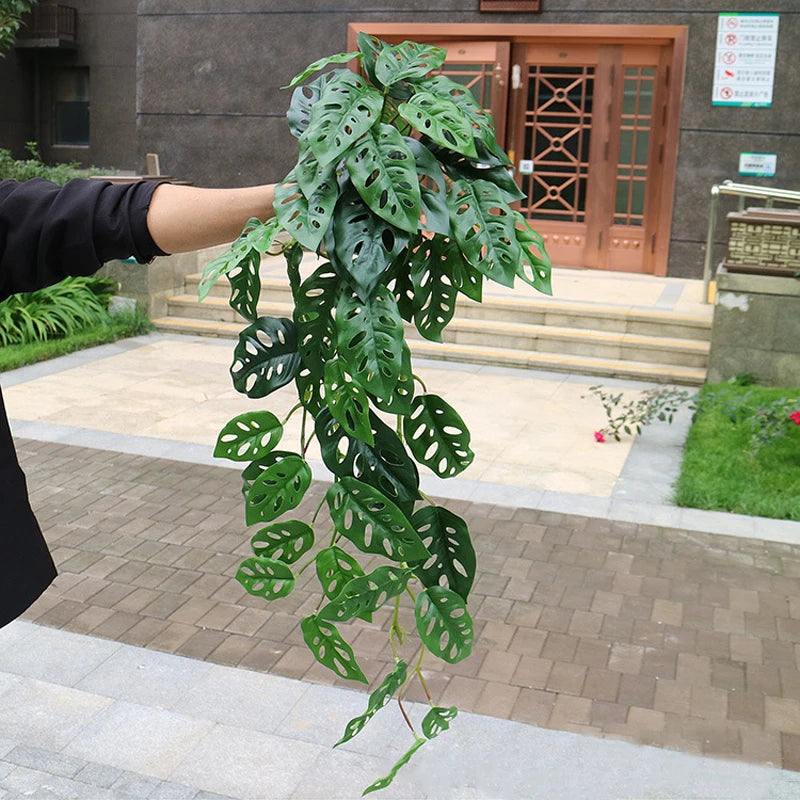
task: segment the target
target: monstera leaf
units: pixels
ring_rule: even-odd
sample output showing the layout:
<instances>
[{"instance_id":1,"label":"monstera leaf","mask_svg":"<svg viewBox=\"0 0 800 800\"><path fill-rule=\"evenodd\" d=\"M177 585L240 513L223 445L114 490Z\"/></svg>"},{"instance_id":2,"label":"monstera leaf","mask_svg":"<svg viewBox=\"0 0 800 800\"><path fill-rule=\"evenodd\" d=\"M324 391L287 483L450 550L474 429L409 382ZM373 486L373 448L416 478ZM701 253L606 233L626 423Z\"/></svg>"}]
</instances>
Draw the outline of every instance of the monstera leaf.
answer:
<instances>
[{"instance_id":1,"label":"monstera leaf","mask_svg":"<svg viewBox=\"0 0 800 800\"><path fill-rule=\"evenodd\" d=\"M230 307L250 322L255 322L258 317L257 305L259 301L261 288L260 273L261 254L255 250L251 250L248 255L227 273L231 288L229 303Z\"/></svg>"},{"instance_id":2,"label":"monstera leaf","mask_svg":"<svg viewBox=\"0 0 800 800\"><path fill-rule=\"evenodd\" d=\"M323 69L332 64L339 64L362 58L363 54L358 51L341 53L322 58L313 62L303 71L295 76L285 88L291 88L304 81L312 74Z\"/></svg>"},{"instance_id":3,"label":"monstera leaf","mask_svg":"<svg viewBox=\"0 0 800 800\"><path fill-rule=\"evenodd\" d=\"M552 295L551 278L551 262L545 248L542 236L531 228L526 219L518 212L514 212L514 217L516 224L516 236L522 252L522 256L517 269L517 275L525 282L544 294Z\"/></svg>"},{"instance_id":4,"label":"monstera leaf","mask_svg":"<svg viewBox=\"0 0 800 800\"><path fill-rule=\"evenodd\" d=\"M418 140L411 137L404 137L404 141L414 156L418 177L420 181L421 211L422 220L421 227L428 231L445 235L450 234L450 221L447 200L447 190L442 167L429 149Z\"/></svg>"},{"instance_id":5,"label":"monstera leaf","mask_svg":"<svg viewBox=\"0 0 800 800\"><path fill-rule=\"evenodd\" d=\"M408 102L401 104L398 108L400 115L418 131L444 147L459 153L473 157L477 157L473 136L473 127L470 120L455 103L438 95L429 92L421 91L413 95Z\"/></svg>"},{"instance_id":6,"label":"monstera leaf","mask_svg":"<svg viewBox=\"0 0 800 800\"><path fill-rule=\"evenodd\" d=\"M370 695L366 711L348 722L343 735L334 747L338 746L354 738L366 725L373 716L390 701L395 692L403 686L406 680L408 666L403 660L398 660L393 670L385 676L380 685Z\"/></svg>"},{"instance_id":7,"label":"monstera leaf","mask_svg":"<svg viewBox=\"0 0 800 800\"><path fill-rule=\"evenodd\" d=\"M262 597L267 600L271 600L286 596L294 589L295 580L294 575L286 564L280 561L259 557L253 557L242 562L236 577L249 594Z\"/></svg>"},{"instance_id":8,"label":"monstera leaf","mask_svg":"<svg viewBox=\"0 0 800 800\"><path fill-rule=\"evenodd\" d=\"M356 662L352 648L345 642L338 630L330 621L320 619L315 615L304 618L301 625L304 640L311 650L317 660L343 678L368 683L367 679Z\"/></svg>"},{"instance_id":9,"label":"monstera leaf","mask_svg":"<svg viewBox=\"0 0 800 800\"><path fill-rule=\"evenodd\" d=\"M365 303L357 294L344 292L341 296L336 309L335 323L339 356L348 372L358 384L375 396L388 400L394 389L400 372L403 354L404 334L403 322L394 297L389 288L381 287Z\"/></svg>"},{"instance_id":10,"label":"monstera leaf","mask_svg":"<svg viewBox=\"0 0 800 800\"><path fill-rule=\"evenodd\" d=\"M415 397L412 403L412 414L403 419L403 429L406 442L417 461L429 467L441 478L449 478L463 471L474 460L474 454L470 448L470 434L464 422L454 409L439 396L432 394L425 394Z\"/></svg>"},{"instance_id":11,"label":"monstera leaf","mask_svg":"<svg viewBox=\"0 0 800 800\"><path fill-rule=\"evenodd\" d=\"M458 711L457 707L453 706L448 708L442 707L433 707L426 715L422 722L422 730L427 739L432 739L438 736L442 732L448 730L450 726L449 724L457 715Z\"/></svg>"},{"instance_id":12,"label":"monstera leaf","mask_svg":"<svg viewBox=\"0 0 800 800\"><path fill-rule=\"evenodd\" d=\"M372 127L380 118L383 105L383 98L380 92L370 86L358 75L347 70L341 70L324 86L317 102L312 105L309 125L300 138L308 144L322 166L337 160L348 150L350 146Z\"/></svg>"},{"instance_id":13,"label":"monstera leaf","mask_svg":"<svg viewBox=\"0 0 800 800\"><path fill-rule=\"evenodd\" d=\"M415 605L415 614L418 631L422 640L432 653L449 663L457 663L471 654L474 635L471 617L462 598L452 590L439 586L427 588L418 595Z\"/></svg>"},{"instance_id":14,"label":"monstera leaf","mask_svg":"<svg viewBox=\"0 0 800 800\"><path fill-rule=\"evenodd\" d=\"M442 506L425 506L412 515L411 521L424 544L433 556L415 568L415 573L426 587L444 585L458 594L466 602L474 580L476 569L476 556L466 522L455 514Z\"/></svg>"},{"instance_id":15,"label":"monstera leaf","mask_svg":"<svg viewBox=\"0 0 800 800\"><path fill-rule=\"evenodd\" d=\"M325 394L328 408L336 421L340 423L347 433L371 445L374 441L369 416L369 398L365 390L351 378L339 359L334 359L325 363Z\"/></svg>"},{"instance_id":16,"label":"monstera leaf","mask_svg":"<svg viewBox=\"0 0 800 800\"><path fill-rule=\"evenodd\" d=\"M387 268L411 239L409 234L375 214L351 185L342 192L334 211L334 220L325 239L325 245L330 258L348 279L362 299L368 300Z\"/></svg>"},{"instance_id":17,"label":"monstera leaf","mask_svg":"<svg viewBox=\"0 0 800 800\"><path fill-rule=\"evenodd\" d=\"M311 195L307 198L301 190L293 169L284 181L275 187L275 211L278 219L283 228L305 247L312 251L317 249L331 221L333 210L339 195L338 185L335 180L323 180L319 182Z\"/></svg>"},{"instance_id":18,"label":"monstera leaf","mask_svg":"<svg viewBox=\"0 0 800 800\"><path fill-rule=\"evenodd\" d=\"M249 526L260 522L270 522L287 511L298 506L311 483L312 474L308 465L300 456L291 454L263 470L254 481L247 495L246 502L246 521Z\"/></svg>"},{"instance_id":19,"label":"monstera leaf","mask_svg":"<svg viewBox=\"0 0 800 800\"><path fill-rule=\"evenodd\" d=\"M392 782L401 768L407 764L413 756L428 740L424 738L416 738L414 743L393 766L388 774L372 783L362 792L362 796L366 795L373 792L387 788Z\"/></svg>"},{"instance_id":20,"label":"monstera leaf","mask_svg":"<svg viewBox=\"0 0 800 800\"><path fill-rule=\"evenodd\" d=\"M357 577L348 582L336 599L321 608L318 614L319 618L339 622L374 613L391 599L405 591L408 581L413 575L413 569L388 566L383 566L364 576Z\"/></svg>"},{"instance_id":21,"label":"monstera leaf","mask_svg":"<svg viewBox=\"0 0 800 800\"><path fill-rule=\"evenodd\" d=\"M315 421L315 429L323 461L330 471L341 478L352 476L377 489L395 503L404 508L419 498L419 476L415 465L395 432L383 423L374 413L369 412L374 442L373 446L348 435L327 409L322 409Z\"/></svg>"},{"instance_id":22,"label":"monstera leaf","mask_svg":"<svg viewBox=\"0 0 800 800\"><path fill-rule=\"evenodd\" d=\"M287 119L290 131L296 138L300 138L307 129L310 123L312 109L319 99L325 86L336 76L336 70L322 75L310 83L304 86L299 86L294 90L287 114Z\"/></svg>"},{"instance_id":23,"label":"monstera leaf","mask_svg":"<svg viewBox=\"0 0 800 800\"><path fill-rule=\"evenodd\" d=\"M400 81L423 77L429 73L441 67L447 55L446 50L430 45L421 44L410 41L405 41L400 44L383 49L377 57L374 72L376 78L384 87Z\"/></svg>"},{"instance_id":24,"label":"monstera leaf","mask_svg":"<svg viewBox=\"0 0 800 800\"><path fill-rule=\"evenodd\" d=\"M281 318L261 317L254 323L243 330L239 335L239 342L234 351L234 360L230 370L235 389L251 398L261 398L293 380L300 361L300 357L297 348L296 328L292 321Z\"/></svg>"},{"instance_id":25,"label":"monstera leaf","mask_svg":"<svg viewBox=\"0 0 800 800\"><path fill-rule=\"evenodd\" d=\"M383 89L383 86L377 78L375 71L377 59L381 52L391 46L378 38L359 31L357 38L357 42L359 49L362 54L362 66L370 82Z\"/></svg>"},{"instance_id":26,"label":"monstera leaf","mask_svg":"<svg viewBox=\"0 0 800 800\"><path fill-rule=\"evenodd\" d=\"M446 76L441 74L429 77L418 84L420 88L433 94L447 99L456 105L469 120L481 136L487 135L493 139L495 129L491 114L479 105L468 88Z\"/></svg>"},{"instance_id":27,"label":"monstera leaf","mask_svg":"<svg viewBox=\"0 0 800 800\"><path fill-rule=\"evenodd\" d=\"M451 221L454 236L466 259L487 277L505 286L512 287L521 252L516 237L515 220L498 187L487 181L479 180L469 183L460 179L452 185L450 192Z\"/></svg>"},{"instance_id":28,"label":"monstera leaf","mask_svg":"<svg viewBox=\"0 0 800 800\"><path fill-rule=\"evenodd\" d=\"M417 329L424 338L441 343L441 333L455 314L456 300L459 289L453 281L448 263L452 257L460 258L460 254L451 241L436 234L433 238L424 240L412 255L411 262L411 274L414 291L414 321Z\"/></svg>"},{"instance_id":29,"label":"monstera leaf","mask_svg":"<svg viewBox=\"0 0 800 800\"><path fill-rule=\"evenodd\" d=\"M305 365L316 370L321 381L324 362L333 357L335 346L335 332L333 314L340 290L341 278L330 264L326 263L319 267L300 285L297 294L293 316L298 335L298 350L301 359Z\"/></svg>"},{"instance_id":30,"label":"monstera leaf","mask_svg":"<svg viewBox=\"0 0 800 800\"><path fill-rule=\"evenodd\" d=\"M339 595L344 587L351 579L365 574L358 561L345 551L335 545L319 551L315 560L315 567L324 595L330 600L335 600Z\"/></svg>"},{"instance_id":31,"label":"monstera leaf","mask_svg":"<svg viewBox=\"0 0 800 800\"><path fill-rule=\"evenodd\" d=\"M405 514L387 497L373 487L351 477L343 477L340 481L332 485L325 496L336 531L354 543L362 552L378 554L397 562L421 560L430 556Z\"/></svg>"},{"instance_id":32,"label":"monstera leaf","mask_svg":"<svg viewBox=\"0 0 800 800\"><path fill-rule=\"evenodd\" d=\"M404 138L393 126L378 123L352 148L346 160L351 180L364 201L375 214L395 226L412 233L418 230L421 198L414 156L405 143Z\"/></svg>"},{"instance_id":33,"label":"monstera leaf","mask_svg":"<svg viewBox=\"0 0 800 800\"><path fill-rule=\"evenodd\" d=\"M297 520L291 520L270 525L258 531L251 539L251 546L255 555L289 564L294 563L314 545L314 530L307 523Z\"/></svg>"},{"instance_id":34,"label":"monstera leaf","mask_svg":"<svg viewBox=\"0 0 800 800\"><path fill-rule=\"evenodd\" d=\"M405 416L411 413L415 387L415 379L412 371L411 356L408 346L404 344L400 370L392 393L388 401L371 395L372 402L378 410L400 416Z\"/></svg>"},{"instance_id":35,"label":"monstera leaf","mask_svg":"<svg viewBox=\"0 0 800 800\"><path fill-rule=\"evenodd\" d=\"M256 411L239 415L228 422L219 433L214 453L215 458L225 458L235 461L257 461L273 450L282 437L283 427L275 415L268 411Z\"/></svg>"}]
</instances>

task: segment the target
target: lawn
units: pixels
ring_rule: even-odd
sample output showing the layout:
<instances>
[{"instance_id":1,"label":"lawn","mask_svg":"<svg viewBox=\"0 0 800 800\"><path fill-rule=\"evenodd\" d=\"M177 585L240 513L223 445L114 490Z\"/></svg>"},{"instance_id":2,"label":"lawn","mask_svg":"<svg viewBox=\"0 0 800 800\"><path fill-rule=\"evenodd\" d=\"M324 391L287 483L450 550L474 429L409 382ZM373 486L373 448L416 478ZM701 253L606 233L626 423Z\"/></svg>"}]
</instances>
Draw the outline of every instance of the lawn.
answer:
<instances>
[{"instance_id":1,"label":"lawn","mask_svg":"<svg viewBox=\"0 0 800 800\"><path fill-rule=\"evenodd\" d=\"M142 312L120 314L109 318L106 322L81 329L69 335L40 342L8 345L0 347L0 373L91 347L116 341L120 339L143 334L152 330L152 325Z\"/></svg>"},{"instance_id":2,"label":"lawn","mask_svg":"<svg viewBox=\"0 0 800 800\"><path fill-rule=\"evenodd\" d=\"M746 406L751 409L765 408L781 398L800 398L800 388L770 388L725 384L705 386L701 393L704 401L712 400L708 409L698 413L687 439L681 473L676 485L675 502L681 506L800 521L800 427L786 417L785 423L778 426L786 435L761 447L751 456L752 414L745 414L734 423L724 408L746 397ZM799 402L793 410L800 409Z\"/></svg>"}]
</instances>

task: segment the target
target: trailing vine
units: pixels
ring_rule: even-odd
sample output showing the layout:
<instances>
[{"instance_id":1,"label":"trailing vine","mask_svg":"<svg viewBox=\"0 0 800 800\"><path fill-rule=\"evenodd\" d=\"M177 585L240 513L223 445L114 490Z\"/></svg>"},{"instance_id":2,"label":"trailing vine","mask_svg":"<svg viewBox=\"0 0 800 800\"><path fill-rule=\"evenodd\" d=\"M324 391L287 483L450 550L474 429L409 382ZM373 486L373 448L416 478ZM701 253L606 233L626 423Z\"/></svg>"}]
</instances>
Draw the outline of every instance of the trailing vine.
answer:
<instances>
[{"instance_id":1,"label":"trailing vine","mask_svg":"<svg viewBox=\"0 0 800 800\"><path fill-rule=\"evenodd\" d=\"M403 326L412 323L424 338L437 342L453 316L458 293L480 302L484 278L512 287L516 277L549 294L550 266L541 238L509 204L523 197L509 172L510 161L496 141L492 119L463 86L438 73L447 55L441 48L409 42L393 46L361 33L356 51L318 60L289 83L294 92L286 118L298 144L298 162L276 190L275 219L251 220L229 250L206 267L198 292L202 300L219 277L227 274L231 289L230 304L247 322L235 348L231 374L235 389L256 400L294 382L303 423L299 453L279 450L284 425L268 409L249 412L232 419L220 432L214 455L247 464L242 473L246 525L258 527L251 539L253 556L243 561L236 577L248 592L269 601L289 595L299 574L313 567L320 582L320 603L301 623L304 640L317 660L342 678L369 683L337 625L356 618L367 621L385 604L394 609L387 636L396 662L369 697L365 712L348 723L337 745L351 740L395 696L414 743L386 776L366 787L365 794L385 787L423 744L448 728L458 709L435 706L420 668L426 652L453 664L470 655L474 626L466 606L477 566L466 521L421 494L417 462L444 479L460 474L473 460L469 431L458 413L414 375ZM295 306L292 319L258 316L260 257L281 240ZM305 456L313 437L334 480L312 524L285 516L300 504L313 477ZM410 680L418 680L431 706L417 730L401 702ZM400 597L413 598L415 636L401 622ZM304 250L318 253L319 265L307 276L300 269ZM363 74L338 66L308 81L318 71L356 60ZM421 650L413 664L404 654L410 638ZM378 558L381 565L366 573L360 555ZM328 532L329 540L318 546L315 528Z\"/></svg>"}]
</instances>

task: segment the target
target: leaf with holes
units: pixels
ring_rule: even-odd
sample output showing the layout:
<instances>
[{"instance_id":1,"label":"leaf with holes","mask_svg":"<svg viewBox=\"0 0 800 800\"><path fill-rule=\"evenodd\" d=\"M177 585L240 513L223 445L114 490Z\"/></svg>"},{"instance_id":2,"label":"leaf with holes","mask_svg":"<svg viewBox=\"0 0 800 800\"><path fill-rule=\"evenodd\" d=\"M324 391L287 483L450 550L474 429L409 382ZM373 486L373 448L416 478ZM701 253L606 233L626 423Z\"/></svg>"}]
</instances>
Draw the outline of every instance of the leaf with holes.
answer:
<instances>
[{"instance_id":1,"label":"leaf with holes","mask_svg":"<svg viewBox=\"0 0 800 800\"><path fill-rule=\"evenodd\" d=\"M418 83L419 88L454 103L469 120L478 131L485 132L494 136L495 127L490 113L481 107L475 99L473 94L466 86L453 80L445 75L440 74L431 76Z\"/></svg>"},{"instance_id":2,"label":"leaf with holes","mask_svg":"<svg viewBox=\"0 0 800 800\"><path fill-rule=\"evenodd\" d=\"M415 606L415 615L418 631L422 640L431 652L448 663L457 663L470 655L474 636L472 621L462 598L452 590L439 586L427 588L418 594Z\"/></svg>"},{"instance_id":3,"label":"leaf with holes","mask_svg":"<svg viewBox=\"0 0 800 800\"><path fill-rule=\"evenodd\" d=\"M514 217L498 187L486 181L478 180L470 183L460 179L451 186L449 202L451 211L451 220L454 237L467 260L488 278L508 287L513 286L517 265L521 255L520 246L517 241Z\"/></svg>"},{"instance_id":4,"label":"leaf with holes","mask_svg":"<svg viewBox=\"0 0 800 800\"><path fill-rule=\"evenodd\" d=\"M366 795L372 792L387 788L392 782L401 768L407 764L413 756L428 740L424 738L417 738L414 743L409 749L394 765L386 776L377 780L371 784L362 792L362 796Z\"/></svg>"},{"instance_id":5,"label":"leaf with holes","mask_svg":"<svg viewBox=\"0 0 800 800\"><path fill-rule=\"evenodd\" d=\"M234 358L230 371L235 389L251 398L261 398L293 380L300 361L297 345L297 337L295 325L291 320L280 318L262 317L239 333L239 342L234 351Z\"/></svg>"},{"instance_id":6,"label":"leaf with holes","mask_svg":"<svg viewBox=\"0 0 800 800\"><path fill-rule=\"evenodd\" d=\"M236 580L244 587L249 594L271 600L286 596L291 592L295 584L295 577L287 565L281 561L263 557L251 557L242 562L236 576Z\"/></svg>"},{"instance_id":7,"label":"leaf with holes","mask_svg":"<svg viewBox=\"0 0 800 800\"><path fill-rule=\"evenodd\" d=\"M382 51L390 46L390 45L375 37L359 31L357 38L357 44L363 56L361 64L370 82L383 88L377 78L375 72L375 68L378 57Z\"/></svg>"},{"instance_id":8,"label":"leaf with holes","mask_svg":"<svg viewBox=\"0 0 800 800\"><path fill-rule=\"evenodd\" d=\"M418 140L411 137L404 137L404 141L414 156L418 178L420 182L421 206L421 227L430 232L448 235L450 231L450 220L447 202L447 190L443 171L441 165L431 151Z\"/></svg>"},{"instance_id":9,"label":"leaf with holes","mask_svg":"<svg viewBox=\"0 0 800 800\"><path fill-rule=\"evenodd\" d=\"M280 88L291 88L304 81L312 74L321 70L332 64L339 64L346 63L355 59L361 59L364 55L358 51L341 53L322 58L312 63L303 71L295 76L288 85Z\"/></svg>"},{"instance_id":10,"label":"leaf with holes","mask_svg":"<svg viewBox=\"0 0 800 800\"><path fill-rule=\"evenodd\" d=\"M259 460L251 462L242 472L242 492L246 500L246 498L255 481L266 469L290 456L294 456L297 454L287 451L277 451L273 450Z\"/></svg>"},{"instance_id":11,"label":"leaf with holes","mask_svg":"<svg viewBox=\"0 0 800 800\"><path fill-rule=\"evenodd\" d=\"M347 724L342 738L333 745L336 747L350 740L360 733L372 717L391 700L396 691L402 687L406 681L408 665L403 660L398 660L393 670L385 676L381 683L370 695L366 711L362 714L350 720Z\"/></svg>"},{"instance_id":12,"label":"leaf with holes","mask_svg":"<svg viewBox=\"0 0 800 800\"><path fill-rule=\"evenodd\" d=\"M448 264L453 250L451 241L436 234L433 238L424 240L411 256L411 275L414 288L414 322L420 334L429 341L442 342L441 333L454 316L458 287L453 282Z\"/></svg>"},{"instance_id":13,"label":"leaf with holes","mask_svg":"<svg viewBox=\"0 0 800 800\"><path fill-rule=\"evenodd\" d=\"M320 551L317 555L315 561L316 572L324 594L330 600L335 600L341 592L344 587L351 579L365 574L358 561L345 551L335 545Z\"/></svg>"},{"instance_id":14,"label":"leaf with holes","mask_svg":"<svg viewBox=\"0 0 800 800\"><path fill-rule=\"evenodd\" d=\"M522 256L516 274L525 282L544 294L552 295L551 276L551 261L546 251L543 238L540 234L532 229L523 215L515 211L514 216L516 223L516 236L521 248Z\"/></svg>"},{"instance_id":15,"label":"leaf with holes","mask_svg":"<svg viewBox=\"0 0 800 800\"><path fill-rule=\"evenodd\" d=\"M442 707L432 707L422 721L422 730L427 739L432 739L436 737L441 733L449 729L451 721L457 716L458 708L454 706L448 708Z\"/></svg>"},{"instance_id":16,"label":"leaf with holes","mask_svg":"<svg viewBox=\"0 0 800 800\"><path fill-rule=\"evenodd\" d=\"M408 581L413 575L413 569L388 566L384 566L376 569L367 575L354 578L345 586L337 598L321 608L317 615L322 619L327 619L337 623L372 614L393 598L405 591Z\"/></svg>"},{"instance_id":17,"label":"leaf with holes","mask_svg":"<svg viewBox=\"0 0 800 800\"><path fill-rule=\"evenodd\" d=\"M325 184L335 189L338 194L341 187L339 183L340 169L344 170L345 160L330 163L322 167L319 163L312 151L306 147L301 152L297 163L293 171L303 195L310 200L321 186Z\"/></svg>"},{"instance_id":18,"label":"leaf with holes","mask_svg":"<svg viewBox=\"0 0 800 800\"><path fill-rule=\"evenodd\" d=\"M396 433L370 411L370 419L374 442L372 446L348 434L325 407L316 417L315 430L320 446L323 462L336 475L341 478L352 476L377 489L403 508L414 503L419 497L419 475L415 464L406 451Z\"/></svg>"},{"instance_id":19,"label":"leaf with holes","mask_svg":"<svg viewBox=\"0 0 800 800\"><path fill-rule=\"evenodd\" d=\"M494 184L501 189L507 202L513 202L527 197L520 189L506 167L502 166L486 166L477 164L464 157L453 160L446 165L446 171L449 177L454 181L462 179L471 182L477 180L484 180Z\"/></svg>"},{"instance_id":20,"label":"leaf with holes","mask_svg":"<svg viewBox=\"0 0 800 800\"><path fill-rule=\"evenodd\" d=\"M307 129L310 123L312 109L319 99L325 86L336 77L337 71L333 71L320 76L310 83L304 86L298 86L293 92L289 108L286 115L289 128L291 132L296 138L300 138Z\"/></svg>"},{"instance_id":21,"label":"leaf with holes","mask_svg":"<svg viewBox=\"0 0 800 800\"><path fill-rule=\"evenodd\" d=\"M425 587L444 585L455 592L466 601L474 581L476 569L476 555L471 540L467 524L464 520L444 507L430 505L422 508L412 515L411 521L424 544L433 556L415 567L415 573Z\"/></svg>"},{"instance_id":22,"label":"leaf with holes","mask_svg":"<svg viewBox=\"0 0 800 800\"><path fill-rule=\"evenodd\" d=\"M365 303L356 294L343 292L336 307L335 323L338 352L343 365L356 382L372 394L388 401L397 382L402 362L404 339L404 329L395 298L388 288L381 285Z\"/></svg>"},{"instance_id":23,"label":"leaf with holes","mask_svg":"<svg viewBox=\"0 0 800 800\"><path fill-rule=\"evenodd\" d=\"M447 266L450 271L454 282L460 293L478 303L482 302L483 275L465 259L459 247L454 241L450 240L448 251L449 255L447 262Z\"/></svg>"},{"instance_id":24,"label":"leaf with holes","mask_svg":"<svg viewBox=\"0 0 800 800\"><path fill-rule=\"evenodd\" d=\"M393 391L388 401L371 395L372 402L378 410L400 416L405 416L411 413L412 408L411 404L414 397L415 382L412 369L410 349L404 344L400 371Z\"/></svg>"},{"instance_id":25,"label":"leaf with holes","mask_svg":"<svg viewBox=\"0 0 800 800\"><path fill-rule=\"evenodd\" d=\"M343 678L368 683L367 679L356 662L352 648L345 641L335 626L331 622L319 619L315 615L304 618L301 624L304 640L318 661Z\"/></svg>"},{"instance_id":26,"label":"leaf with holes","mask_svg":"<svg viewBox=\"0 0 800 800\"><path fill-rule=\"evenodd\" d=\"M334 359L327 362L324 367L325 395L328 409L332 415L343 427L347 433L371 445L374 441L369 418L369 398L365 390L353 380L339 359Z\"/></svg>"},{"instance_id":27,"label":"leaf with holes","mask_svg":"<svg viewBox=\"0 0 800 800\"><path fill-rule=\"evenodd\" d=\"M413 233L418 229L421 197L414 157L398 131L390 125L379 123L356 143L347 156L347 165L351 179L359 194L375 214L403 230Z\"/></svg>"},{"instance_id":28,"label":"leaf with holes","mask_svg":"<svg viewBox=\"0 0 800 800\"><path fill-rule=\"evenodd\" d=\"M456 411L439 396L432 394L425 394L414 397L411 415L403 419L403 430L406 441L415 459L430 468L441 478L450 478L461 472L471 464L474 458L474 454L470 447L470 433L463 421Z\"/></svg>"},{"instance_id":29,"label":"leaf with holes","mask_svg":"<svg viewBox=\"0 0 800 800\"><path fill-rule=\"evenodd\" d=\"M377 57L375 65L375 77L384 86L388 86L397 82L417 78L422 78L430 72L436 70L443 64L447 54L443 48L409 41L405 41L400 44L383 49Z\"/></svg>"},{"instance_id":30,"label":"leaf with holes","mask_svg":"<svg viewBox=\"0 0 800 800\"><path fill-rule=\"evenodd\" d=\"M326 499L336 531L351 541L363 552L381 555L397 562L414 561L427 559L430 555L406 516L389 498L375 488L352 477L343 477L340 481L332 485L326 494Z\"/></svg>"},{"instance_id":31,"label":"leaf with holes","mask_svg":"<svg viewBox=\"0 0 800 800\"><path fill-rule=\"evenodd\" d=\"M307 463L299 455L289 455L261 472L254 482L248 493L246 500L246 523L250 525L262 522L270 522L287 511L298 506L311 483L312 473Z\"/></svg>"},{"instance_id":32,"label":"leaf with holes","mask_svg":"<svg viewBox=\"0 0 800 800\"><path fill-rule=\"evenodd\" d=\"M442 146L459 153L473 157L477 157L473 135L473 127L470 120L454 102L429 92L421 91L415 94L405 103L400 104L398 110L401 116L417 130Z\"/></svg>"},{"instance_id":33,"label":"leaf with holes","mask_svg":"<svg viewBox=\"0 0 800 800\"><path fill-rule=\"evenodd\" d=\"M309 126L302 135L301 140L308 144L322 166L337 160L348 150L350 146L372 127L380 118L383 105L383 98L380 92L368 85L361 76L347 70L341 70L325 85L317 102L312 105Z\"/></svg>"},{"instance_id":34,"label":"leaf with holes","mask_svg":"<svg viewBox=\"0 0 800 800\"><path fill-rule=\"evenodd\" d=\"M320 383L323 379L323 364L334 356L336 335L332 313L336 306L342 280L331 264L325 263L314 271L300 286L297 294L293 316L297 331L298 343L298 350L303 366L308 369Z\"/></svg>"},{"instance_id":35,"label":"leaf with holes","mask_svg":"<svg viewBox=\"0 0 800 800\"><path fill-rule=\"evenodd\" d=\"M340 196L334 211L334 218L325 238L325 248L334 265L346 276L363 300L369 298L380 281L383 274L409 241L411 235L373 213L351 184Z\"/></svg>"},{"instance_id":36,"label":"leaf with holes","mask_svg":"<svg viewBox=\"0 0 800 800\"><path fill-rule=\"evenodd\" d=\"M272 524L260 530L251 538L251 546L255 555L279 561L290 564L295 562L311 549L314 543L314 532L311 526L301 520L291 520Z\"/></svg>"},{"instance_id":37,"label":"leaf with holes","mask_svg":"<svg viewBox=\"0 0 800 800\"><path fill-rule=\"evenodd\" d=\"M322 180L307 200L299 186L293 169L283 182L275 187L275 201L274 205L277 218L284 229L307 249L316 251L332 219L333 210L339 195L337 182Z\"/></svg>"},{"instance_id":38,"label":"leaf with holes","mask_svg":"<svg viewBox=\"0 0 800 800\"><path fill-rule=\"evenodd\" d=\"M255 250L251 250L247 256L228 272L228 278L230 282L230 295L229 306L247 320L254 323L258 317L257 306L260 298L261 284L259 270L260 270L261 254Z\"/></svg>"},{"instance_id":39,"label":"leaf with holes","mask_svg":"<svg viewBox=\"0 0 800 800\"><path fill-rule=\"evenodd\" d=\"M213 454L215 458L224 458L235 461L257 461L274 449L282 437L283 427L275 415L267 410L244 413L230 420L219 433L215 449Z\"/></svg>"}]
</instances>

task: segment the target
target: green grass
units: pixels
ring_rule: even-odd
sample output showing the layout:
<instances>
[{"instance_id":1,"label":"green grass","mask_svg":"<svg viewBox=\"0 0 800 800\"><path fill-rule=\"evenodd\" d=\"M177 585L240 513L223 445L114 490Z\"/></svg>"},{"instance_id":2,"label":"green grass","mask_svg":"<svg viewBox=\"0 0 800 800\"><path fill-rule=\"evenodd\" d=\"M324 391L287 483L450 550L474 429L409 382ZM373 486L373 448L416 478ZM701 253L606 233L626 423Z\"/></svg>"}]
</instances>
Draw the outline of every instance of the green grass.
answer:
<instances>
[{"instance_id":1,"label":"green grass","mask_svg":"<svg viewBox=\"0 0 800 800\"><path fill-rule=\"evenodd\" d=\"M764 446L753 456L748 455L752 428L744 421L733 423L728 415L718 405L698 415L689 433L685 447L681 474L676 485L675 502L681 506L800 521L800 427L787 420L785 437ZM728 399L751 392L751 404L762 407L783 397L800 397L800 388L770 388L725 384L705 386L702 392L703 397L720 397L721 393L728 392Z\"/></svg>"},{"instance_id":2,"label":"green grass","mask_svg":"<svg viewBox=\"0 0 800 800\"><path fill-rule=\"evenodd\" d=\"M107 322L82 329L70 335L41 342L0 346L0 373L88 348L116 341L120 339L148 333L153 327L146 315L138 311L131 313L123 313L109 318Z\"/></svg>"}]
</instances>

